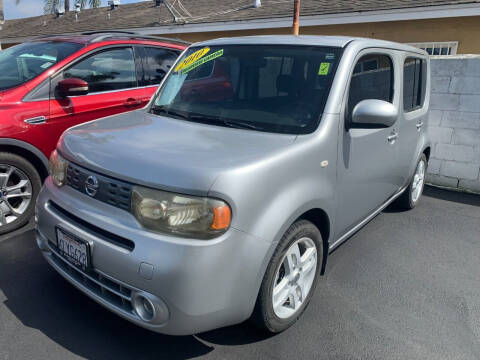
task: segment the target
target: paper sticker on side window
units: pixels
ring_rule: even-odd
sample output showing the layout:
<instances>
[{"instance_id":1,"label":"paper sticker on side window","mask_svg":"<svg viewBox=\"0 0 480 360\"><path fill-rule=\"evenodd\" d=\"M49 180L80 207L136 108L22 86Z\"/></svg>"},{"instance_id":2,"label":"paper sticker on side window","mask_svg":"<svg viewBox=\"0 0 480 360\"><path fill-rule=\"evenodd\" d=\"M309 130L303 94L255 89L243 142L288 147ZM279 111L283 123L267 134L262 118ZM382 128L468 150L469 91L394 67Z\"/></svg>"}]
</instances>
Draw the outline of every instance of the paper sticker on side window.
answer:
<instances>
[{"instance_id":1,"label":"paper sticker on side window","mask_svg":"<svg viewBox=\"0 0 480 360\"><path fill-rule=\"evenodd\" d=\"M318 75L324 76L329 74L328 73L330 68L330 63L326 62L322 62L320 65L318 73Z\"/></svg>"},{"instance_id":2,"label":"paper sticker on side window","mask_svg":"<svg viewBox=\"0 0 480 360\"><path fill-rule=\"evenodd\" d=\"M182 69L182 74L186 74L192 70L205 63L215 59L219 57L223 56L224 51L225 50L221 49L197 61Z\"/></svg>"},{"instance_id":3,"label":"paper sticker on side window","mask_svg":"<svg viewBox=\"0 0 480 360\"><path fill-rule=\"evenodd\" d=\"M46 69L50 67L50 66L54 64L51 62L47 62L43 64L42 63L41 68Z\"/></svg>"},{"instance_id":4,"label":"paper sticker on side window","mask_svg":"<svg viewBox=\"0 0 480 360\"><path fill-rule=\"evenodd\" d=\"M193 63L199 60L204 56L210 51L210 48L206 47L193 53L185 58L182 62L179 63L175 69L175 72L178 72L187 67Z\"/></svg>"}]
</instances>

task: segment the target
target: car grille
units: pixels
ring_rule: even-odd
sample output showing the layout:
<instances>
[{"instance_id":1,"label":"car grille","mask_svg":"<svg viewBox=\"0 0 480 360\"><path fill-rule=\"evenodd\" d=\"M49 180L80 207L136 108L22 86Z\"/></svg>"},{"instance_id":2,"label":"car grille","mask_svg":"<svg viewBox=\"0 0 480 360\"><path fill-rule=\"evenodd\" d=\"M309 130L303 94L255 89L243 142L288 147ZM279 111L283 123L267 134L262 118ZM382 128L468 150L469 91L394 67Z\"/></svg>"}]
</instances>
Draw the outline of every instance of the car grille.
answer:
<instances>
[{"instance_id":1,"label":"car grille","mask_svg":"<svg viewBox=\"0 0 480 360\"><path fill-rule=\"evenodd\" d=\"M67 211L52 201L49 201L48 204L51 210L57 214L57 215L66 219L72 224L91 234L96 237L120 247L121 247L129 251L133 251L135 247L135 243L132 241L109 232L103 229L93 225Z\"/></svg>"},{"instance_id":2,"label":"car grille","mask_svg":"<svg viewBox=\"0 0 480 360\"><path fill-rule=\"evenodd\" d=\"M139 319L133 309L132 302L132 297L133 289L125 285L123 285L101 273L95 270L85 272L71 264L57 253L55 245L50 244L51 254L51 258L57 267L61 269L65 273L82 288L85 288L99 297L112 306L126 313L130 316Z\"/></svg>"},{"instance_id":3,"label":"car grille","mask_svg":"<svg viewBox=\"0 0 480 360\"><path fill-rule=\"evenodd\" d=\"M98 181L98 189L95 195L92 197L98 200L109 204L124 210L130 211L131 199L132 185L126 182L115 179L105 176L99 174L81 167L75 164L69 163L67 170L67 176L66 180L67 185L85 194L86 194L85 187L85 183L88 177L94 175Z\"/></svg>"}]
</instances>

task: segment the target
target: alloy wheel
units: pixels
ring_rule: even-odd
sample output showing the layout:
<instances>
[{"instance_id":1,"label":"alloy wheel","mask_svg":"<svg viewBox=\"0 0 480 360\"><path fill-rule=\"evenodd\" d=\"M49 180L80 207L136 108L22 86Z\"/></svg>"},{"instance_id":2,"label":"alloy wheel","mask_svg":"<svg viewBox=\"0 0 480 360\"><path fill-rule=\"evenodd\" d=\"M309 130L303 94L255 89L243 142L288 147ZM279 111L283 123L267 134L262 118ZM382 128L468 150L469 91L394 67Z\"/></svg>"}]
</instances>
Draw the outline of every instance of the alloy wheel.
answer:
<instances>
[{"instance_id":1,"label":"alloy wheel","mask_svg":"<svg viewBox=\"0 0 480 360\"><path fill-rule=\"evenodd\" d=\"M287 250L276 273L272 296L273 309L276 316L282 319L288 318L297 313L305 301L312 287L316 272L317 264L317 250L315 244L312 239L305 237L294 242Z\"/></svg>"},{"instance_id":2,"label":"alloy wheel","mask_svg":"<svg viewBox=\"0 0 480 360\"><path fill-rule=\"evenodd\" d=\"M420 161L417 166L416 170L412 184L411 198L413 203L416 203L420 197L421 196L424 185L425 177L425 164L424 160L420 160Z\"/></svg>"},{"instance_id":3,"label":"alloy wheel","mask_svg":"<svg viewBox=\"0 0 480 360\"><path fill-rule=\"evenodd\" d=\"M23 171L14 166L5 164L0 164L0 227L12 223L25 213L29 206L32 199L32 185L30 180Z\"/></svg>"}]
</instances>

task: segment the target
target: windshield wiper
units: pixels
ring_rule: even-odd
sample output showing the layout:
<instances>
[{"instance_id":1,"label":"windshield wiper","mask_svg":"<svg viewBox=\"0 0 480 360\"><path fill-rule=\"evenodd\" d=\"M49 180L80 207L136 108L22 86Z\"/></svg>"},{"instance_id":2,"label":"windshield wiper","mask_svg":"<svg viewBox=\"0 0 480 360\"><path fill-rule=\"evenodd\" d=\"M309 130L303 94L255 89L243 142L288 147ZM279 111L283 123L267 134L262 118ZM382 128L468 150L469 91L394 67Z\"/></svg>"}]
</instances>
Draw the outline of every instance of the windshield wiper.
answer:
<instances>
[{"instance_id":1,"label":"windshield wiper","mask_svg":"<svg viewBox=\"0 0 480 360\"><path fill-rule=\"evenodd\" d=\"M230 120L217 117L202 115L190 115L190 120L209 124L220 125L232 128L243 129L261 130L263 129L252 124L240 121Z\"/></svg>"},{"instance_id":2,"label":"windshield wiper","mask_svg":"<svg viewBox=\"0 0 480 360\"><path fill-rule=\"evenodd\" d=\"M163 106L154 106L152 109L153 112L158 115L160 114L165 115L169 115L173 117L179 118L181 119L190 120L190 118L186 113L179 111L173 110Z\"/></svg>"},{"instance_id":3,"label":"windshield wiper","mask_svg":"<svg viewBox=\"0 0 480 360\"><path fill-rule=\"evenodd\" d=\"M224 124L230 127L234 128L243 129L262 130L264 129L262 128L257 126L249 123L239 121L223 120Z\"/></svg>"},{"instance_id":4,"label":"windshield wiper","mask_svg":"<svg viewBox=\"0 0 480 360\"><path fill-rule=\"evenodd\" d=\"M194 114L188 114L180 111L174 110L164 106L155 106L151 109L155 114L168 115L182 119L206 124L217 125L240 129L263 130L263 128L256 126L252 124L240 121L230 120L225 119L213 116Z\"/></svg>"}]
</instances>

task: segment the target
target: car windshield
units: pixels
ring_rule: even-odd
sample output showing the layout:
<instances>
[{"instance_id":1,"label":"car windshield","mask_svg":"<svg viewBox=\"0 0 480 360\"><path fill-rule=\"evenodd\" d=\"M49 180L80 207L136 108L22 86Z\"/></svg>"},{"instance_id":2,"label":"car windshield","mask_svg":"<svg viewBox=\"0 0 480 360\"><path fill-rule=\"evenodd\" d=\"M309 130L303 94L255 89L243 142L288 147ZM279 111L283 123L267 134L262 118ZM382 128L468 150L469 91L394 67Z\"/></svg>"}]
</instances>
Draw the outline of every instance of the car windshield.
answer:
<instances>
[{"instance_id":1,"label":"car windshield","mask_svg":"<svg viewBox=\"0 0 480 360\"><path fill-rule=\"evenodd\" d=\"M230 45L226 46L194 47L187 51L166 80L153 104L152 113L186 120L223 126L286 134L303 134L313 132L317 127L326 102L341 53L341 48L309 46L257 45Z\"/></svg>"},{"instance_id":2,"label":"car windshield","mask_svg":"<svg viewBox=\"0 0 480 360\"><path fill-rule=\"evenodd\" d=\"M22 84L34 78L42 73L55 64L69 56L83 46L80 44L65 42L50 42L35 42L22 44L0 51L0 90L4 90L12 88Z\"/></svg>"}]
</instances>

